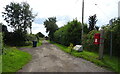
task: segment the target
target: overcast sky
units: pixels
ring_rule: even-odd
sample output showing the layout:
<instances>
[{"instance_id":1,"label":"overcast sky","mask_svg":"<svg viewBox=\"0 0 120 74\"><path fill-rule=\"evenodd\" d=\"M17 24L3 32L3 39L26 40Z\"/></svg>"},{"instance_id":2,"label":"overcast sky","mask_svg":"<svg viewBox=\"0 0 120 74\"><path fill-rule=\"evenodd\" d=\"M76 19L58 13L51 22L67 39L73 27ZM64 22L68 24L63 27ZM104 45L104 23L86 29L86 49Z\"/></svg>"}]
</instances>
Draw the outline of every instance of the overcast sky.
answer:
<instances>
[{"instance_id":1,"label":"overcast sky","mask_svg":"<svg viewBox=\"0 0 120 74\"><path fill-rule=\"evenodd\" d=\"M4 23L5 24L7 23L4 21L3 20L1 12L4 11L3 7L4 7L8 4L10 4L10 2L25 2L29 3L31 8L33 8L33 13L36 14L36 13L38 14L37 17L36 16L34 23L33 21L32 31L34 34L38 32L42 32L43 34L47 35L46 30L44 27L43 22L49 17L53 17L54 15L57 19L57 23L58 27L60 27L67 23L69 21L74 20L72 19L76 18L80 21L81 21L82 15L82 0L4 0L0 1L0 22ZM113 18L118 16L118 3L120 0L85 0L84 22L88 24L88 20L89 16L96 14L97 16L98 21L96 25L100 27L103 25L105 25L109 23L109 20ZM10 27L9 30L10 31L11 31Z\"/></svg>"}]
</instances>

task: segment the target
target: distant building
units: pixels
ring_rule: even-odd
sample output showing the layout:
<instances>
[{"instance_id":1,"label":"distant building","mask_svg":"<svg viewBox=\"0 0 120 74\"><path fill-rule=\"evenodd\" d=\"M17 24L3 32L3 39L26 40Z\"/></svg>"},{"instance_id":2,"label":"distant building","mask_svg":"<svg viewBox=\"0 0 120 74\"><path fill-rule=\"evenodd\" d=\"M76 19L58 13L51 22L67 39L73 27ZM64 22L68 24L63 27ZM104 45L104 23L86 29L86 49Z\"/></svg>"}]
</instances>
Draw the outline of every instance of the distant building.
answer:
<instances>
[{"instance_id":1,"label":"distant building","mask_svg":"<svg viewBox=\"0 0 120 74\"><path fill-rule=\"evenodd\" d=\"M118 17L120 17L120 0L118 3Z\"/></svg>"}]
</instances>

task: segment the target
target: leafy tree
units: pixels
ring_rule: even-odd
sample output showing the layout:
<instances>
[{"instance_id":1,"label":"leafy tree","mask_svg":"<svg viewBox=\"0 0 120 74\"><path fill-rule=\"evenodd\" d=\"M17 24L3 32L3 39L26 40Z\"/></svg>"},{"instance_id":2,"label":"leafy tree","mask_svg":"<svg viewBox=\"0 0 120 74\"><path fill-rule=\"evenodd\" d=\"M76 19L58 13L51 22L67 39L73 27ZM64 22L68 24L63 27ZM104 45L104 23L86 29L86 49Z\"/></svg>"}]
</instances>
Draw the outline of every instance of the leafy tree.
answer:
<instances>
[{"instance_id":1,"label":"leafy tree","mask_svg":"<svg viewBox=\"0 0 120 74\"><path fill-rule=\"evenodd\" d=\"M84 24L84 34L88 34L89 32L88 25L86 24Z\"/></svg>"},{"instance_id":2,"label":"leafy tree","mask_svg":"<svg viewBox=\"0 0 120 74\"><path fill-rule=\"evenodd\" d=\"M7 26L2 23L0 23L0 32L8 32L7 27Z\"/></svg>"},{"instance_id":3,"label":"leafy tree","mask_svg":"<svg viewBox=\"0 0 120 74\"><path fill-rule=\"evenodd\" d=\"M56 17L52 17L48 18L48 19L44 21L44 25L46 29L46 32L49 32L48 37L49 35L51 41L52 40L54 39L53 33L54 35L54 33L58 28L58 26L56 24Z\"/></svg>"},{"instance_id":4,"label":"leafy tree","mask_svg":"<svg viewBox=\"0 0 120 74\"><path fill-rule=\"evenodd\" d=\"M8 24L8 26L12 26L11 27L15 29L13 30L21 30L26 31L26 28L30 28L30 32L31 31L32 25L33 19L34 21L35 16L36 15L32 14L32 10L29 5L28 3L24 2L20 3L22 4L18 3L11 2L8 6L7 4L5 8L4 7L5 11L1 13L3 13L2 17L3 15L4 19Z\"/></svg>"},{"instance_id":5,"label":"leafy tree","mask_svg":"<svg viewBox=\"0 0 120 74\"><path fill-rule=\"evenodd\" d=\"M57 30L54 34L54 36L55 42L68 46L71 44L69 43L73 43L73 45L80 44L81 42L81 24L82 23L78 22L76 19L72 21L67 23L66 25Z\"/></svg>"},{"instance_id":6,"label":"leafy tree","mask_svg":"<svg viewBox=\"0 0 120 74\"><path fill-rule=\"evenodd\" d=\"M95 25L97 21L96 14L92 16L89 16L89 31L94 30L95 29Z\"/></svg>"},{"instance_id":7,"label":"leafy tree","mask_svg":"<svg viewBox=\"0 0 120 74\"><path fill-rule=\"evenodd\" d=\"M113 55L118 55L118 52L120 52L119 47L120 49L119 41L120 43L120 18L115 18L110 20L110 24L106 24L108 25L102 27L105 31L105 35L104 33L105 37L105 53L108 53L109 55L110 47L111 33L112 31L112 51Z\"/></svg>"},{"instance_id":8,"label":"leafy tree","mask_svg":"<svg viewBox=\"0 0 120 74\"><path fill-rule=\"evenodd\" d=\"M37 39L37 41L41 40L39 39L45 37L41 32L39 32L36 34L35 35Z\"/></svg>"},{"instance_id":9,"label":"leafy tree","mask_svg":"<svg viewBox=\"0 0 120 74\"><path fill-rule=\"evenodd\" d=\"M1 13L3 13L3 15L2 15L4 19L8 24L8 26L9 26L14 29L14 32L9 32L5 34L4 33L4 37L3 39L5 44L18 46L23 45L25 45L26 41L28 41L29 37L27 35L27 28L30 28L31 33L32 31L31 32L32 24L32 23L36 15L32 13L32 9L31 9L29 4L25 2L20 3L16 3L12 2L8 5L7 4L5 8L4 6L5 11Z\"/></svg>"},{"instance_id":10,"label":"leafy tree","mask_svg":"<svg viewBox=\"0 0 120 74\"><path fill-rule=\"evenodd\" d=\"M95 26L95 30L99 31L97 30L99 30L99 26Z\"/></svg>"},{"instance_id":11,"label":"leafy tree","mask_svg":"<svg viewBox=\"0 0 120 74\"><path fill-rule=\"evenodd\" d=\"M8 32L7 27L7 26L2 23L0 23L0 28L2 28L2 32Z\"/></svg>"},{"instance_id":12,"label":"leafy tree","mask_svg":"<svg viewBox=\"0 0 120 74\"><path fill-rule=\"evenodd\" d=\"M44 38L43 37L45 36L40 32L39 31L36 35L36 36Z\"/></svg>"}]
</instances>

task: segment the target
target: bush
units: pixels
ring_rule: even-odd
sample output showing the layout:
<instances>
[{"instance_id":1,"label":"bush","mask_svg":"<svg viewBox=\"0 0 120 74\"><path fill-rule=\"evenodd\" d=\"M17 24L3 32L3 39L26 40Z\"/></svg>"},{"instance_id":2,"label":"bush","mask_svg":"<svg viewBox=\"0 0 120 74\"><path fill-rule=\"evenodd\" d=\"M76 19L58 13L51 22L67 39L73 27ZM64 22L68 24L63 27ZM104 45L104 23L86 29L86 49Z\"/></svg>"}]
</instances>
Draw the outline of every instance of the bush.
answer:
<instances>
[{"instance_id":1,"label":"bush","mask_svg":"<svg viewBox=\"0 0 120 74\"><path fill-rule=\"evenodd\" d=\"M105 26L101 27L103 28L105 32L104 33L104 52L105 54L109 54L110 52L110 47L111 45L110 44L111 40L110 42L111 38L111 31L112 33L112 51L113 55L117 56L118 54L118 52L120 52L119 48L120 48L119 44L120 40L120 18L116 18L118 19L114 19L112 22L112 25L109 25L109 24ZM93 38L95 33L99 33L99 31L94 30L90 31L88 34L84 34L83 40L84 38L83 42L84 48L85 50L94 51L98 51L99 47L100 46L96 45L93 44L94 38Z\"/></svg>"},{"instance_id":2,"label":"bush","mask_svg":"<svg viewBox=\"0 0 120 74\"><path fill-rule=\"evenodd\" d=\"M25 44L26 38L26 33L23 32L19 30L18 30L14 32L10 32L4 33L4 38L3 39L5 44L15 46L20 46Z\"/></svg>"},{"instance_id":3,"label":"bush","mask_svg":"<svg viewBox=\"0 0 120 74\"><path fill-rule=\"evenodd\" d=\"M4 33L4 38L3 39L5 44L13 46L22 46L29 45L33 42L32 41L36 39L35 35L31 34L26 34L28 33L18 30L13 32L8 32Z\"/></svg>"},{"instance_id":4,"label":"bush","mask_svg":"<svg viewBox=\"0 0 120 74\"><path fill-rule=\"evenodd\" d=\"M36 35L36 37L40 38L41 36L41 38L45 37L44 34L43 34L40 32L39 31Z\"/></svg>"},{"instance_id":5,"label":"bush","mask_svg":"<svg viewBox=\"0 0 120 74\"><path fill-rule=\"evenodd\" d=\"M112 21L112 25L109 25L109 24L105 26L103 26L103 28L105 31L105 53L109 54L110 52L110 45L111 35L111 31L112 33L112 51L113 55L118 55L118 52L120 52L119 48L120 50L120 44L119 46L120 42L120 18L116 18L118 19L115 19Z\"/></svg>"},{"instance_id":6,"label":"bush","mask_svg":"<svg viewBox=\"0 0 120 74\"><path fill-rule=\"evenodd\" d=\"M98 51L99 47L99 45L97 45L93 44L94 40L94 35L95 33L99 33L99 31L95 30L90 31L88 34L84 34L83 39L83 46L85 50L92 51Z\"/></svg>"},{"instance_id":7,"label":"bush","mask_svg":"<svg viewBox=\"0 0 120 74\"><path fill-rule=\"evenodd\" d=\"M27 38L26 36L27 41L30 41L37 40L37 37L33 34L27 34Z\"/></svg>"},{"instance_id":8,"label":"bush","mask_svg":"<svg viewBox=\"0 0 120 74\"><path fill-rule=\"evenodd\" d=\"M81 23L76 20L73 20L73 21L66 23L68 24L64 26L57 30L54 34L54 41L61 44L68 46L71 44L69 43L73 43L73 45L81 44Z\"/></svg>"}]
</instances>

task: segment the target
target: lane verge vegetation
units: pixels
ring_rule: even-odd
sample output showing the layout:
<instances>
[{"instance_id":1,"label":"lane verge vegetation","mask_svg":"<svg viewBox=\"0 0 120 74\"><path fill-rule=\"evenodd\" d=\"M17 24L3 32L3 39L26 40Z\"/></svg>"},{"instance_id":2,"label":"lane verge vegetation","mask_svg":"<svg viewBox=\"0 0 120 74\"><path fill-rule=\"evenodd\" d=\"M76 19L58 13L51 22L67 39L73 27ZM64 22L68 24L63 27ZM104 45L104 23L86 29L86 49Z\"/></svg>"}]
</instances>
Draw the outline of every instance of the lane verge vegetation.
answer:
<instances>
[{"instance_id":1,"label":"lane verge vegetation","mask_svg":"<svg viewBox=\"0 0 120 74\"><path fill-rule=\"evenodd\" d=\"M95 64L101 67L105 68L114 72L120 72L118 69L120 69L118 59L119 58L115 57L110 58L109 55L104 55L104 58L101 60L98 59L99 56L98 53L94 52L86 51L88 50L84 50L81 52L77 52L79 51L72 50L72 53L70 47L65 46L54 42L53 41L49 41L48 39L48 42L53 44L60 48L61 50L67 53L69 53L69 54L78 58L82 58L86 60L90 61Z\"/></svg>"}]
</instances>

